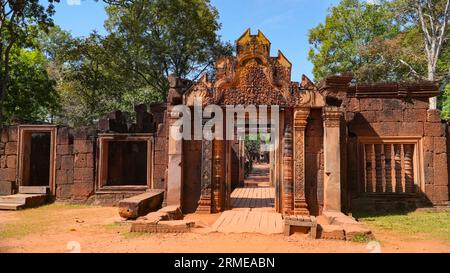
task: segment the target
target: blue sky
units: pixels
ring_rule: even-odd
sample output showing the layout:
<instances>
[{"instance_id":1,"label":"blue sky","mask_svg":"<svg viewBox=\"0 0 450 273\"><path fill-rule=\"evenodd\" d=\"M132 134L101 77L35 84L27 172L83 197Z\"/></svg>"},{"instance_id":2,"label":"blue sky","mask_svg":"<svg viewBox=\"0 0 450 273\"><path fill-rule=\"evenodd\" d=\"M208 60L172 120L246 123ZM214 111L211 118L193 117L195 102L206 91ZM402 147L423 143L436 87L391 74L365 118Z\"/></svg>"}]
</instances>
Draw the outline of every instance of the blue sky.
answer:
<instances>
[{"instance_id":1,"label":"blue sky","mask_svg":"<svg viewBox=\"0 0 450 273\"><path fill-rule=\"evenodd\" d=\"M339 0L211 0L213 5L219 10L222 27L220 33L222 40L234 42L249 26L255 34L259 28L272 43L272 55L276 55L279 48L293 64L293 70L292 74L293 80L300 81L302 73L312 78L312 65L307 58L309 47L307 35L309 29L324 21L328 8L338 4ZM95 30L105 34L103 23L106 17L104 9L105 5L100 1L88 0L62 0L57 6L56 13L54 18L56 23L76 36L84 36Z\"/></svg>"}]
</instances>

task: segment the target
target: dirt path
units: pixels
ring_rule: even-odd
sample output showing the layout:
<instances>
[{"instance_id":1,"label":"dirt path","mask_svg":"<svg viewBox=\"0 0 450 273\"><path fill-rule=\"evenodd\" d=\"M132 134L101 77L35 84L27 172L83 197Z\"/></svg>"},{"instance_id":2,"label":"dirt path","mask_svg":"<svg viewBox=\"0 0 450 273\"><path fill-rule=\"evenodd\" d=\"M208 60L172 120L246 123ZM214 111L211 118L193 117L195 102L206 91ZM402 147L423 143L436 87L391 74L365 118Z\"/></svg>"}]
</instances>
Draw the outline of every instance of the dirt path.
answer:
<instances>
[{"instance_id":1,"label":"dirt path","mask_svg":"<svg viewBox=\"0 0 450 273\"><path fill-rule=\"evenodd\" d=\"M321 240L310 240L307 235L297 234L287 238L282 235L234 234L226 234L216 233L202 234L202 229L198 229L195 233L181 234L136 234L128 232L128 226L113 224L117 217L117 208L77 207L61 205L53 205L42 208L16 212L6 212L0 211L0 252L68 252L79 244L81 252L231 252L245 252L249 253L270 252L370 252L365 243ZM450 252L450 242L407 237L382 231L375 231L375 236L381 243L381 252ZM204 216L191 215L187 218L195 218L198 223L212 224L218 216L202 215Z\"/></svg>"}]
</instances>

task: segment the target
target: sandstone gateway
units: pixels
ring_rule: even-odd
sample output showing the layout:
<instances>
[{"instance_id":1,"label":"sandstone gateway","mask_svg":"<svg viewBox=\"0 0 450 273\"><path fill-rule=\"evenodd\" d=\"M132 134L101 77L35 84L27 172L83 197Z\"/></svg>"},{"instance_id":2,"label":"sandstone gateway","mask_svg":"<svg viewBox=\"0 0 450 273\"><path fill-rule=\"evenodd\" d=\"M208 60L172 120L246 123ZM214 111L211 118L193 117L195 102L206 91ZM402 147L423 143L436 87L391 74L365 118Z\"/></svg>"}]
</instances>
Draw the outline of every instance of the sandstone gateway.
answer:
<instances>
[{"instance_id":1,"label":"sandstone gateway","mask_svg":"<svg viewBox=\"0 0 450 273\"><path fill-rule=\"evenodd\" d=\"M440 120L439 110L429 110L429 98L438 95L438 85L432 82L363 84L354 82L351 75L345 73L328 77L317 86L304 75L300 83L291 81L291 64L279 50L277 57L270 57L270 41L260 32L253 36L248 29L237 41L237 55L217 60L215 78L211 80L205 75L197 82L171 77L167 101L161 105L137 106L133 124L127 124L127 113L114 112L99 121L97 130L48 124L17 123L4 128L1 134L0 159L0 208L15 209L39 203L39 195L46 194L58 200L94 204L115 204L120 200L148 192L161 196L162 206L180 206L183 213L216 213L233 209L233 192L242 188L245 178L243 140L175 140L168 135L178 116L171 112L178 104L192 107L196 98L201 98L205 107L214 104L225 110L226 105L279 105L279 113L276 123L278 127L278 148L269 153L270 171L266 198L273 199L272 208L283 215L317 216L327 212L350 212L362 208L388 211L426 206L449 204L449 163L450 133L448 124Z\"/></svg>"}]
</instances>

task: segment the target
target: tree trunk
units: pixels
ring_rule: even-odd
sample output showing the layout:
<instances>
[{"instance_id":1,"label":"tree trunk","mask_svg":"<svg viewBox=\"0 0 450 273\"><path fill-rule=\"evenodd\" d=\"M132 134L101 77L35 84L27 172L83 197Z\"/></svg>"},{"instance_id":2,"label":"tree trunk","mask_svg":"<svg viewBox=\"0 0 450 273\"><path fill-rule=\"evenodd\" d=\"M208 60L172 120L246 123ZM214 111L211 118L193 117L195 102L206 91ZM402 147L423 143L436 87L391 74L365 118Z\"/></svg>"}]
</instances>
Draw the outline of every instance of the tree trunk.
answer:
<instances>
[{"instance_id":1,"label":"tree trunk","mask_svg":"<svg viewBox=\"0 0 450 273\"><path fill-rule=\"evenodd\" d=\"M429 63L428 66L428 80L431 81L435 81L435 70L436 70L435 66L431 63ZM429 99L429 109L433 110L437 109L437 103L438 97L433 97Z\"/></svg>"}]
</instances>

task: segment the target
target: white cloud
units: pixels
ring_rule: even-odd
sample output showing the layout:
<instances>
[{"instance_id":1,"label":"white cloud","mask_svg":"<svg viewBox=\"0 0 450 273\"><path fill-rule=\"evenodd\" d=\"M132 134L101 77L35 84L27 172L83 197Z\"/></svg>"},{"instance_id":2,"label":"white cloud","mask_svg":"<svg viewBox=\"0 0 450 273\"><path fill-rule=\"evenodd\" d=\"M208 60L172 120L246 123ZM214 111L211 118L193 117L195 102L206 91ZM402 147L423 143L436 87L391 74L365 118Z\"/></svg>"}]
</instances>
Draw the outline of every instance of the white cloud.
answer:
<instances>
[{"instance_id":1,"label":"white cloud","mask_svg":"<svg viewBox=\"0 0 450 273\"><path fill-rule=\"evenodd\" d=\"M67 4L71 6L76 6L81 5L81 0L67 0Z\"/></svg>"},{"instance_id":2,"label":"white cloud","mask_svg":"<svg viewBox=\"0 0 450 273\"><path fill-rule=\"evenodd\" d=\"M369 4L375 5L380 4L381 1L379 0L367 0L365 1Z\"/></svg>"}]
</instances>

